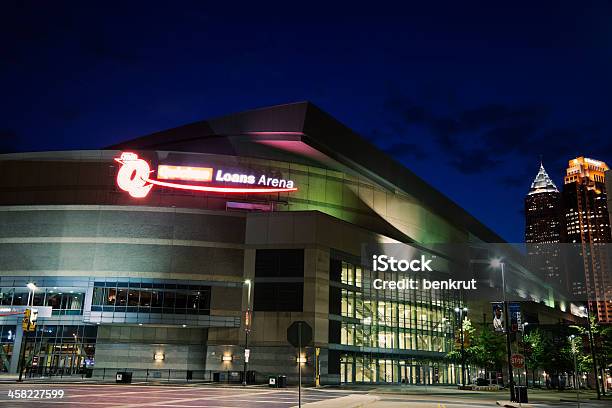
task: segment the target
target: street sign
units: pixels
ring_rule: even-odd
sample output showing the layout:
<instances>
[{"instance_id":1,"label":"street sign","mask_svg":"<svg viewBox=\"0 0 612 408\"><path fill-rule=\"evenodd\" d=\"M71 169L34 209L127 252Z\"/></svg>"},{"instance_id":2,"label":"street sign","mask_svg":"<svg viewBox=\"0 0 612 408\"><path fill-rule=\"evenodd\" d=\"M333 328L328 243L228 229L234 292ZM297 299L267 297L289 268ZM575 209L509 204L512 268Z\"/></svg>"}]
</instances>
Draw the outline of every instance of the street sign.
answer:
<instances>
[{"instance_id":1,"label":"street sign","mask_svg":"<svg viewBox=\"0 0 612 408\"><path fill-rule=\"evenodd\" d=\"M302 347L310 345L312 341L312 328L307 322L303 321L297 321L292 323L287 330L287 339L289 343L295 347ZM301 345L300 342L299 335L300 325L301 327Z\"/></svg>"},{"instance_id":2,"label":"street sign","mask_svg":"<svg viewBox=\"0 0 612 408\"><path fill-rule=\"evenodd\" d=\"M525 364L525 359L523 355L521 354L513 354L511 357L511 363L513 368L524 368Z\"/></svg>"},{"instance_id":3,"label":"street sign","mask_svg":"<svg viewBox=\"0 0 612 408\"><path fill-rule=\"evenodd\" d=\"M252 312L250 309L246 309L244 317L245 317L244 321L245 331L249 332L251 330L252 318Z\"/></svg>"},{"instance_id":4,"label":"street sign","mask_svg":"<svg viewBox=\"0 0 612 408\"><path fill-rule=\"evenodd\" d=\"M249 361L250 353L250 349L245 349L245 362L248 363Z\"/></svg>"}]
</instances>

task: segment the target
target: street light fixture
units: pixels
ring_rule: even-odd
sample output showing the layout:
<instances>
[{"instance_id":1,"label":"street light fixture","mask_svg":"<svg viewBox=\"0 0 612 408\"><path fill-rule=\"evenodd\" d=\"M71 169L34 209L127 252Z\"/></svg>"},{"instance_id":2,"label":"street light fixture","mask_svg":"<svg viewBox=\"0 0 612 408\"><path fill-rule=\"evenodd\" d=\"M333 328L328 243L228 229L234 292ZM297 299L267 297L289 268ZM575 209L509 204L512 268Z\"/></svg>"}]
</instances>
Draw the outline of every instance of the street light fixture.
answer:
<instances>
[{"instance_id":1,"label":"street light fixture","mask_svg":"<svg viewBox=\"0 0 612 408\"><path fill-rule=\"evenodd\" d=\"M17 381L20 382L23 380L23 372L25 368L25 350L27 345L29 330L24 330L22 340L18 366L19 368L19 376ZM33 306L34 298L34 294L38 287L32 282L27 282L26 286L29 290L27 302L27 308L31 307L30 306L30 302Z\"/></svg>"},{"instance_id":2,"label":"street light fixture","mask_svg":"<svg viewBox=\"0 0 612 408\"><path fill-rule=\"evenodd\" d=\"M465 375L465 358L464 339L463 316L464 311L467 315L468 310L466 306L462 308L456 307L455 312L459 314L460 333L461 349L461 376L462 386L466 386Z\"/></svg>"},{"instance_id":3,"label":"street light fixture","mask_svg":"<svg viewBox=\"0 0 612 408\"><path fill-rule=\"evenodd\" d=\"M509 327L508 306L506 297L505 276L505 265L500 258L495 258L490 261L490 266L496 269L500 267L501 273L504 310L505 327L506 337L507 354L508 374L510 393L510 400L515 402L515 398L513 372L511 361L511 348Z\"/></svg>"},{"instance_id":4,"label":"street light fixture","mask_svg":"<svg viewBox=\"0 0 612 408\"><path fill-rule=\"evenodd\" d=\"M576 346L575 341L574 342L575 336L570 334L569 339L570 339L573 356L574 362L574 386L576 390L577 402L577 407L580 408L580 383L577 362L577 350Z\"/></svg>"},{"instance_id":5,"label":"street light fixture","mask_svg":"<svg viewBox=\"0 0 612 408\"><path fill-rule=\"evenodd\" d=\"M245 314L245 349L244 358L243 381L243 385L246 386L247 384L247 376L248 362L250 351L248 348L248 339L251 326L252 322L251 307L251 299L252 283L250 279L245 279L243 284L248 286L247 297L247 302Z\"/></svg>"},{"instance_id":6,"label":"street light fixture","mask_svg":"<svg viewBox=\"0 0 612 408\"><path fill-rule=\"evenodd\" d=\"M31 303L33 307L34 298L34 294L37 289L38 289L36 285L32 282L28 282L26 286L29 290L28 300L27 302L27 306L30 306L30 302Z\"/></svg>"}]
</instances>

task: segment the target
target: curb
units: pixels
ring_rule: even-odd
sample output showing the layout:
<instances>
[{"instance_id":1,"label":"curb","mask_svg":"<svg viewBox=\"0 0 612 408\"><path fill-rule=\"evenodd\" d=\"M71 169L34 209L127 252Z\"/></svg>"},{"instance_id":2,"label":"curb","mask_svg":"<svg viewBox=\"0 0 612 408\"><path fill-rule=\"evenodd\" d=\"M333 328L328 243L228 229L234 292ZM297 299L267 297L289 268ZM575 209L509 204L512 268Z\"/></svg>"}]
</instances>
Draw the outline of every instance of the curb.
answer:
<instances>
[{"instance_id":1,"label":"curb","mask_svg":"<svg viewBox=\"0 0 612 408\"><path fill-rule=\"evenodd\" d=\"M521 407L526 408L533 408L532 404L527 403L523 403L519 405L519 403L507 401L496 401L497 406L502 406L508 408L517 408Z\"/></svg>"}]
</instances>

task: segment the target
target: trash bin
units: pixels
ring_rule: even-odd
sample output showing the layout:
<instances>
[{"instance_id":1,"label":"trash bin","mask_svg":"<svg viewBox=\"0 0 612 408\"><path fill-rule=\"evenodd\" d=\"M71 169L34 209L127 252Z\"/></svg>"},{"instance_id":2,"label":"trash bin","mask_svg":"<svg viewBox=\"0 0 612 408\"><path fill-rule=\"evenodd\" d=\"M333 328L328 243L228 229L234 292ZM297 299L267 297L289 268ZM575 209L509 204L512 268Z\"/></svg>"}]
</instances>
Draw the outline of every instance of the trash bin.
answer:
<instances>
[{"instance_id":1,"label":"trash bin","mask_svg":"<svg viewBox=\"0 0 612 408\"><path fill-rule=\"evenodd\" d=\"M116 375L116 383L131 383L132 379L132 372L117 372Z\"/></svg>"},{"instance_id":2,"label":"trash bin","mask_svg":"<svg viewBox=\"0 0 612 408\"><path fill-rule=\"evenodd\" d=\"M273 376L269 376L268 381L268 383L269 387L273 387L276 388L277 386L277 377Z\"/></svg>"},{"instance_id":3,"label":"trash bin","mask_svg":"<svg viewBox=\"0 0 612 408\"><path fill-rule=\"evenodd\" d=\"M89 368L88 367L85 371L85 377L88 378L92 378L93 374L93 369Z\"/></svg>"},{"instance_id":4,"label":"trash bin","mask_svg":"<svg viewBox=\"0 0 612 408\"><path fill-rule=\"evenodd\" d=\"M515 393L515 402L522 403L528 403L528 398L527 387L525 386L516 386L514 387Z\"/></svg>"},{"instance_id":5,"label":"trash bin","mask_svg":"<svg viewBox=\"0 0 612 408\"><path fill-rule=\"evenodd\" d=\"M191 370L187 370L186 373L186 380L189 381L193 379L193 371Z\"/></svg>"},{"instance_id":6,"label":"trash bin","mask_svg":"<svg viewBox=\"0 0 612 408\"><path fill-rule=\"evenodd\" d=\"M247 373L246 380L247 384L255 384L256 380L256 375L254 370L248 370Z\"/></svg>"},{"instance_id":7,"label":"trash bin","mask_svg":"<svg viewBox=\"0 0 612 408\"><path fill-rule=\"evenodd\" d=\"M277 378L277 387L280 388L285 388L287 385L287 377L283 375L279 375Z\"/></svg>"},{"instance_id":8,"label":"trash bin","mask_svg":"<svg viewBox=\"0 0 612 408\"><path fill-rule=\"evenodd\" d=\"M213 375L213 382L220 382L220 373L218 372L214 372Z\"/></svg>"}]
</instances>

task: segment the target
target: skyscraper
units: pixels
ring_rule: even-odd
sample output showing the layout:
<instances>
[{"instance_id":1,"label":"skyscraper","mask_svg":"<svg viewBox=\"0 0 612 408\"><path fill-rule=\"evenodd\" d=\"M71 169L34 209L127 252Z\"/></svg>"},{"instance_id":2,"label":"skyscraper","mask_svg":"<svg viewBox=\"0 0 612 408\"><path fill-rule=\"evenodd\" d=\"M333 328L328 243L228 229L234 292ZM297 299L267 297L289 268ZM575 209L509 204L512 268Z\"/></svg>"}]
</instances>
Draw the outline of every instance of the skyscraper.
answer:
<instances>
[{"instance_id":1,"label":"skyscraper","mask_svg":"<svg viewBox=\"0 0 612 408\"><path fill-rule=\"evenodd\" d=\"M561 194L541 163L539 170L525 198L525 215L526 219L525 232L525 241L527 245L528 258L531 268L545 281L560 290L567 291L566 279L561 272L560 251L559 243L564 241L565 232L563 220L563 211Z\"/></svg>"},{"instance_id":2,"label":"skyscraper","mask_svg":"<svg viewBox=\"0 0 612 408\"><path fill-rule=\"evenodd\" d=\"M584 277L574 273L571 282L571 293L577 299L588 299L592 308L596 308L597 316L600 321L612 323L612 305L609 301L612 294L612 285L607 250L607 246L603 244L612 242L604 173L610 169L604 162L584 157L579 157L569 161L564 180L563 195L563 201L565 216L567 242L581 244L584 269Z\"/></svg>"},{"instance_id":3,"label":"skyscraper","mask_svg":"<svg viewBox=\"0 0 612 408\"><path fill-rule=\"evenodd\" d=\"M561 194L552 180L547 173L542 164L541 164L538 172L525 199L525 214L526 218L525 237L525 243L557 243L562 242L564 233Z\"/></svg>"}]
</instances>

